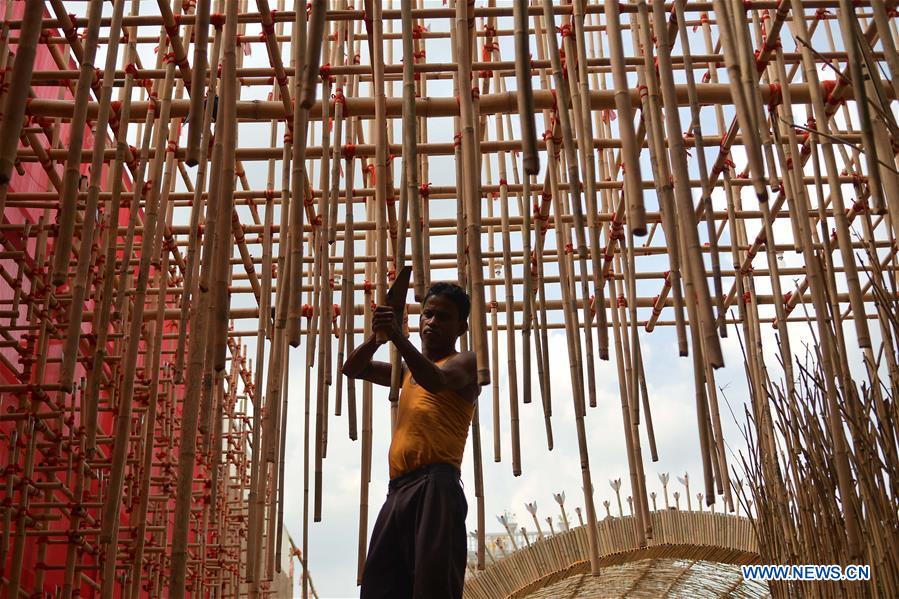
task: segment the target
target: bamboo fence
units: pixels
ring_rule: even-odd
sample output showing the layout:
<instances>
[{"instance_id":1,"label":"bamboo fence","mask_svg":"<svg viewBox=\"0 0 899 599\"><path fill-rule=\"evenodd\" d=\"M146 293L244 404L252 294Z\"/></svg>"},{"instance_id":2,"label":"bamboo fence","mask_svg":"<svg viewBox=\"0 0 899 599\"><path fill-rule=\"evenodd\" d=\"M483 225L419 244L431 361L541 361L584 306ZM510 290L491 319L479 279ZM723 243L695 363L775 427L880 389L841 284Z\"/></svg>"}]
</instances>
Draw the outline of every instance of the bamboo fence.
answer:
<instances>
[{"instance_id":1,"label":"bamboo fence","mask_svg":"<svg viewBox=\"0 0 899 599\"><path fill-rule=\"evenodd\" d=\"M0 461L5 467L0 494L0 581L7 596L273 596L285 561L300 556L303 598L311 594L309 527L326 517L328 440L346 433L360 451L357 572L361 575L370 528L373 435L393 425L373 418L379 394L341 375L342 361L371 329L371 313L400 269L411 265L415 300L436 280L457 280L472 297L471 331L461 343L477 353L477 380L484 388L472 428L479 570L492 558L485 545L483 442L517 476L527 472L520 422L526 409L541 414L548 451L560 434L576 438L583 493L583 568L600 572L602 540L593 487L589 430L608 360L619 394L634 525L618 532L632 546L651 546L662 532L646 489L646 460L658 460L646 355L683 359L695 397L695 419L682 427L699 441L702 501L732 512L750 494L756 503L760 555L790 561L826 546L834 562L867 560L895 574L897 426L897 288L899 34L895 2L834 0L428 1L317 0L301 11L280 0L182 0L87 2L4 1L0 36ZM726 363L722 339L736 335L745 349L728 364L746 372L752 441L739 469L753 476L747 489L736 487L717 372ZM302 438L303 531L298 546L282 551L285 497L287 444ZM808 334L816 340L813 367L794 358ZM887 596L899 594L896 575L880 573L875 583ZM573 422L554 420L559 401L571 402ZM407 330L417 333L418 301L409 302ZM303 412L303 431L288 426L289 407ZM802 456L801 465L783 459L783 448ZM570 382L571 398L558 394L562 379Z\"/></svg>"}]
</instances>

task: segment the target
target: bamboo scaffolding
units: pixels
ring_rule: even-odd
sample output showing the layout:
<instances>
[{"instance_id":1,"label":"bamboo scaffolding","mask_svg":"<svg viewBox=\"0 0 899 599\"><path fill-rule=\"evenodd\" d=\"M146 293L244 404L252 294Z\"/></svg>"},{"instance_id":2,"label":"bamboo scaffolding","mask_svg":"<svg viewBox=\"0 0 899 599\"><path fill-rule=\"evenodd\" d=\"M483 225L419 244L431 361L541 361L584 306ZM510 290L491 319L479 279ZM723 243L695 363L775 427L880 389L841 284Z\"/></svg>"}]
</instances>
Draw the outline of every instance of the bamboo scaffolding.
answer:
<instances>
[{"instance_id":1,"label":"bamboo scaffolding","mask_svg":"<svg viewBox=\"0 0 899 599\"><path fill-rule=\"evenodd\" d=\"M897 28L890 4L840 0L515 3L312 3L308 12L246 0L138 3L67 3L54 1L0 4L0 141L0 402L4 473L0 483L0 572L7 595L186 595L274 597L286 592L286 560L300 551L304 597L316 594L305 567L319 558L313 528L330 526L336 429L361 442L357 576L364 566L374 487L392 406L370 385L335 379L398 269L411 262L416 301L434 280L458 279L473 297L469 346L478 355L478 382L492 385L472 424L474 497L471 572L500 590L507 581L559 573L580 555L580 575L598 571L613 545L651 552L674 532L702 540L726 510L754 519L727 533L758 541L758 555L773 564L812 559L873 564L871 587L773 585L774 596L895 596L896 473L897 299ZM530 409L542 413L548 449L574 423L586 504L575 509L585 529L569 529L566 513L547 530L531 510L540 539L521 537L508 520L503 523L512 546L494 544L483 512L497 466L531 476ZM677 430L696 437L703 478L687 479L660 513L645 481L644 453L663 461L667 453L658 412L667 384L693 385L696 418ZM594 411L617 385L632 489L617 497L622 526L596 519L590 471L614 458L596 454ZM292 455L304 443L302 549L281 551L284 522L291 522ZM735 454L722 399L748 413L746 451ZM670 514L695 501L703 519L695 528ZM567 349L573 413L558 378ZM670 377L659 380L659 363L690 355ZM494 465L480 456L490 414ZM409 334L418 333L419 304L406 313ZM305 393L302 434L297 427L296 393ZM733 392L724 382L742 370L746 385ZM514 576L496 566L516 563ZM305 365L303 384L291 379Z\"/></svg>"}]
</instances>

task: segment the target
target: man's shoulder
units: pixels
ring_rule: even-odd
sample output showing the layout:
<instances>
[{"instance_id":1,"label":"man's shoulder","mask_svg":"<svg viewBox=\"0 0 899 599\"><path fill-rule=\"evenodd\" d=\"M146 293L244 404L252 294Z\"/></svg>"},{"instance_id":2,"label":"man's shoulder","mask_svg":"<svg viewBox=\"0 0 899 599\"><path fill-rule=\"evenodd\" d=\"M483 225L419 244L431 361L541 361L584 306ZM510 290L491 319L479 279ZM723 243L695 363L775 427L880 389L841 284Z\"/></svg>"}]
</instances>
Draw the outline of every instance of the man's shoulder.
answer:
<instances>
[{"instance_id":1,"label":"man's shoulder","mask_svg":"<svg viewBox=\"0 0 899 599\"><path fill-rule=\"evenodd\" d=\"M477 360L475 352L466 350L467 351L462 351L453 356L453 360L462 367L476 369Z\"/></svg>"}]
</instances>

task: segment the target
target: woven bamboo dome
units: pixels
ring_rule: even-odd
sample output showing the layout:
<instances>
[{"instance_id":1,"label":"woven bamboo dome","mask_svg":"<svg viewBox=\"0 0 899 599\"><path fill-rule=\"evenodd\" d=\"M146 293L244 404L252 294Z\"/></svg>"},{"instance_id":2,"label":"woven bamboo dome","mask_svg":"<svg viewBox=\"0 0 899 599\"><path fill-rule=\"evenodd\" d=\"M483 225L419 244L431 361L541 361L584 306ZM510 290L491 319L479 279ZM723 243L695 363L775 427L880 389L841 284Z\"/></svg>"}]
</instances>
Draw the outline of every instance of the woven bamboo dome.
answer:
<instances>
[{"instance_id":1,"label":"woven bamboo dome","mask_svg":"<svg viewBox=\"0 0 899 599\"><path fill-rule=\"evenodd\" d=\"M731 593L741 597L770 597L767 584L744 581L737 565L759 563L758 546L749 519L720 513L685 511L673 509L650 512L656 534L646 547L635 545L635 518L631 516L606 518L599 522L597 531L601 569L598 577L590 576L589 546L585 527L581 526L530 543L466 580L465 597L470 599L568 597L724 597Z\"/></svg>"},{"instance_id":2,"label":"woven bamboo dome","mask_svg":"<svg viewBox=\"0 0 899 599\"><path fill-rule=\"evenodd\" d=\"M417 333L418 303L431 281L458 280L472 297L471 331L461 345L476 352L483 391L471 432L480 568L485 568L484 455L521 474L521 410L539 410L548 450L560 433L577 437L585 526L577 539L591 576L604 572L586 422L597 403L599 365L613 365L633 503L635 543L649 546L660 533L646 490L645 462L658 457L644 357L650 351L675 358L697 401L683 434L698 437L703 497L729 513L737 502L717 369L745 370L749 451L736 466L754 476L761 550L769 559L814 558L814 548L827 547L832 560L883 564L874 574L878 592L898 597L897 442L896 267L899 62L895 3L867 0L429 1L315 0L306 5L267 0L39 1L0 1L0 400L0 580L7 596L275 596L278 572L298 555L307 596L308 529L322 518L329 437L349 436L360 454L357 572L364 562L370 523L373 431L390 431L391 420L374 416L380 392L340 375L343 359L370 330L371 313L402 266L413 268L407 327ZM703 556L688 570L681 558L659 555L617 571L626 586L652 565L728 585ZM302 454L303 497L284 497L287 443ZM303 506L293 548L283 534L285 504ZM724 337L738 338L742 353L725 366ZM807 340L816 376L793 358ZM570 404L574 416L553 419L554 401ZM288 405L303 413L303 426L288 429ZM550 332L564 335L565 351L552 356ZM571 397L557 397L560 378L570 381ZM494 430L481 430L481 415L490 412Z\"/></svg>"}]
</instances>

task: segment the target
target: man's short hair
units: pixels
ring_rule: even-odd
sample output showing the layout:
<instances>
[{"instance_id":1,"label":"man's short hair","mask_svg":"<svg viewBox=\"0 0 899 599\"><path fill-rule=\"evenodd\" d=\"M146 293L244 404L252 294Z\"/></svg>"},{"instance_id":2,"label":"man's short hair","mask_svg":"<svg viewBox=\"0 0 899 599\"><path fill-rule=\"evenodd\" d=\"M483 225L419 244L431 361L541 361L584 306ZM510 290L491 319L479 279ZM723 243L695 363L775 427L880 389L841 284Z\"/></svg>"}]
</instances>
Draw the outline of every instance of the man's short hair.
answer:
<instances>
[{"instance_id":1,"label":"man's short hair","mask_svg":"<svg viewBox=\"0 0 899 599\"><path fill-rule=\"evenodd\" d=\"M463 288L454 283L446 282L438 282L431 285L427 291L422 304L426 302L429 297L434 296L438 296L446 298L455 304L461 321L467 321L471 308L471 302L469 297Z\"/></svg>"}]
</instances>

